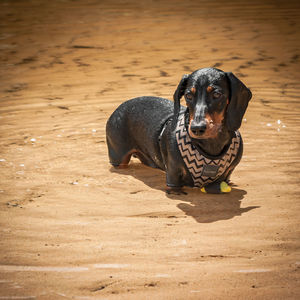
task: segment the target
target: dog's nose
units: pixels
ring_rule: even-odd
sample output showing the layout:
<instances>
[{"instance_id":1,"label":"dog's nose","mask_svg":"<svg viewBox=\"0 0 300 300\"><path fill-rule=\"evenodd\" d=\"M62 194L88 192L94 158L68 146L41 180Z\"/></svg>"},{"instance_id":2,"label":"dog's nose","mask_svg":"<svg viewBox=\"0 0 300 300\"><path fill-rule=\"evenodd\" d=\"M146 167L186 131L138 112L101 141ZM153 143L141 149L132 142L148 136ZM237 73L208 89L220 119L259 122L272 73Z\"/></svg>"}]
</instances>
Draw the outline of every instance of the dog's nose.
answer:
<instances>
[{"instance_id":1,"label":"dog's nose","mask_svg":"<svg viewBox=\"0 0 300 300\"><path fill-rule=\"evenodd\" d=\"M206 130L207 126L205 121L203 121L201 122L197 124L196 125L193 121L191 124L191 127L190 128L193 134L197 136L202 136L200 135L204 134L205 130Z\"/></svg>"}]
</instances>

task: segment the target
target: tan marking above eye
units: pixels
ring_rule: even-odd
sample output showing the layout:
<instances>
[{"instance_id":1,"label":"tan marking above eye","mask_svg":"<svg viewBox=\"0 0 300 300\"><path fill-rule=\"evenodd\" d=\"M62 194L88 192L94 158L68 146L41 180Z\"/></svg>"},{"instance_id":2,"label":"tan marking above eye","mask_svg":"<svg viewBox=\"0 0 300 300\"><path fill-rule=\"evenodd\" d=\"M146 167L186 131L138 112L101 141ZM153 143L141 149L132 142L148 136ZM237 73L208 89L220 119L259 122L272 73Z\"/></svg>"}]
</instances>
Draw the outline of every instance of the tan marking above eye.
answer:
<instances>
[{"instance_id":1,"label":"tan marking above eye","mask_svg":"<svg viewBox=\"0 0 300 300\"><path fill-rule=\"evenodd\" d=\"M208 86L207 89L207 91L208 93L213 91L213 87L212 86Z\"/></svg>"},{"instance_id":2,"label":"tan marking above eye","mask_svg":"<svg viewBox=\"0 0 300 300\"><path fill-rule=\"evenodd\" d=\"M191 91L191 93L195 94L196 92L196 88L194 87L192 87L190 91Z\"/></svg>"}]
</instances>

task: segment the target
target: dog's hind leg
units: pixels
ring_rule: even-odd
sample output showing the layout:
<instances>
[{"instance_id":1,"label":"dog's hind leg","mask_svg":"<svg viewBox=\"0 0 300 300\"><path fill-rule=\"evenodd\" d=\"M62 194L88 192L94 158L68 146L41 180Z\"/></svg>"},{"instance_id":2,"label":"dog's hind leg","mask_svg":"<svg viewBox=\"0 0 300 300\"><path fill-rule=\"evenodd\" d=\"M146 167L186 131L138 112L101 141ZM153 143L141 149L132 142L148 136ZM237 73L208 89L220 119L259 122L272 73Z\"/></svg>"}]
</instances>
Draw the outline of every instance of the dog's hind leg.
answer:
<instances>
[{"instance_id":1,"label":"dog's hind leg","mask_svg":"<svg viewBox=\"0 0 300 300\"><path fill-rule=\"evenodd\" d=\"M109 160L111 164L115 167L126 167L130 160L131 156L135 151L132 146L129 137L127 130L126 117L125 119L123 110L119 108L112 114L107 122L106 127L106 138L108 150Z\"/></svg>"},{"instance_id":2,"label":"dog's hind leg","mask_svg":"<svg viewBox=\"0 0 300 300\"><path fill-rule=\"evenodd\" d=\"M107 142L108 150L109 160L112 166L116 167L123 168L127 167L131 158L132 154L136 152L136 150L134 149L129 149L123 145L116 145L116 143L111 143L110 139L111 138L107 137Z\"/></svg>"},{"instance_id":3,"label":"dog's hind leg","mask_svg":"<svg viewBox=\"0 0 300 300\"><path fill-rule=\"evenodd\" d=\"M158 167L149 159L139 151L135 149L130 150L126 153L124 155L124 152L118 154L110 148L109 149L109 153L110 163L115 167L122 168L126 168L128 165L130 161L132 154L135 158L136 157L144 164L151 167L156 168Z\"/></svg>"}]
</instances>

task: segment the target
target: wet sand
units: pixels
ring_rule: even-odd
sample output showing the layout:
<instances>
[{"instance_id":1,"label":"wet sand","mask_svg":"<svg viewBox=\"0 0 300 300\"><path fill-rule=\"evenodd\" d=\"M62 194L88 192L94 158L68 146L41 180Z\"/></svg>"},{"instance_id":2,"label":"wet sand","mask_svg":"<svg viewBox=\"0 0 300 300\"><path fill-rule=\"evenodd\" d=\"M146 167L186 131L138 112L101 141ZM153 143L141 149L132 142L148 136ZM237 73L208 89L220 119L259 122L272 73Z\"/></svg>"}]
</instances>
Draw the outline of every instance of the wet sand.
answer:
<instances>
[{"instance_id":1,"label":"wet sand","mask_svg":"<svg viewBox=\"0 0 300 300\"><path fill-rule=\"evenodd\" d=\"M300 51L299 32L300 6L298 1L133 1L4 1L0 1L0 61L1 65L0 140L0 299L300 299L299 217L299 175ZM233 72L252 90L253 96L241 129L245 144L244 157L231 178L235 186L229 195L204 195L197 189L187 188L188 196L165 196L165 173L142 165L135 159L127 170L113 171L108 162L105 135L105 123L112 111L126 99L144 95L162 96L170 99L182 75L199 68L213 66Z\"/></svg>"}]
</instances>

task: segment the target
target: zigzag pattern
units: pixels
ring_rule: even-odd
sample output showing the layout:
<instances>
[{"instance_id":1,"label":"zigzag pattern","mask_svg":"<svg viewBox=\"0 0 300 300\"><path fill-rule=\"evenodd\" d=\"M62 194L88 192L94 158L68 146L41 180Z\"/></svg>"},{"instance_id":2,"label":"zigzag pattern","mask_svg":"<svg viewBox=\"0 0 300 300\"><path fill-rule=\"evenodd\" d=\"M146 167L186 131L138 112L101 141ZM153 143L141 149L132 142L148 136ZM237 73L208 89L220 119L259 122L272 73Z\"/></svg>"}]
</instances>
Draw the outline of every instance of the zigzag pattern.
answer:
<instances>
[{"instance_id":1,"label":"zigzag pattern","mask_svg":"<svg viewBox=\"0 0 300 300\"><path fill-rule=\"evenodd\" d=\"M192 176L195 186L200 187L204 186L214 181L222 175L229 167L233 161L237 154L241 143L241 138L240 133L236 130L236 135L232 140L230 145L226 153L221 158L217 159L210 159L199 153L199 151L192 145L191 139L186 130L185 125L185 121L184 114L179 116L176 131L175 133L179 150L185 164ZM215 177L210 177L203 175L203 170L205 166L218 166Z\"/></svg>"}]
</instances>

